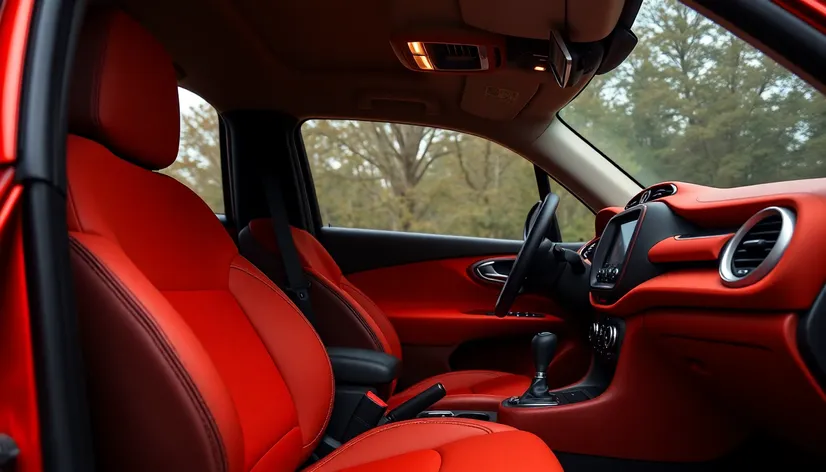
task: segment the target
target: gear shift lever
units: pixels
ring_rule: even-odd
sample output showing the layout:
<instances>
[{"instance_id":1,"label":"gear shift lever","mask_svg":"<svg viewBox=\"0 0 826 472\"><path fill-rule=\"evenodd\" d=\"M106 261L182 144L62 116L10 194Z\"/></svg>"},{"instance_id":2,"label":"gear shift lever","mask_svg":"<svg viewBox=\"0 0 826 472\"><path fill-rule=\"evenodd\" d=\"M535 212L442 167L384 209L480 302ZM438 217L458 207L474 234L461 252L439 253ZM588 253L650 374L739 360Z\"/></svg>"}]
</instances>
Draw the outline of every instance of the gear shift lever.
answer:
<instances>
[{"instance_id":1,"label":"gear shift lever","mask_svg":"<svg viewBox=\"0 0 826 472\"><path fill-rule=\"evenodd\" d=\"M514 397L509 400L509 404L521 406L529 406L552 405L559 404L556 395L549 393L546 376L546 372L547 368L554 356L557 344L557 336L549 332L542 332L533 337L532 343L532 348L536 370L534 378L528 390L520 397Z\"/></svg>"}]
</instances>

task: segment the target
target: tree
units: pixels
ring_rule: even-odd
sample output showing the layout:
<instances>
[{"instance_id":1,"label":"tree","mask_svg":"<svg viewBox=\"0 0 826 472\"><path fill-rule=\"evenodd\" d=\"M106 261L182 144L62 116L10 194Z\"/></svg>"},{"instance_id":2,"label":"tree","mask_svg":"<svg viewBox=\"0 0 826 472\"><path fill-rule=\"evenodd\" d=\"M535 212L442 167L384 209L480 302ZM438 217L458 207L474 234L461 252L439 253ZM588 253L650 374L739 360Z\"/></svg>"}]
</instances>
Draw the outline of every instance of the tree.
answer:
<instances>
[{"instance_id":1,"label":"tree","mask_svg":"<svg viewBox=\"0 0 826 472\"><path fill-rule=\"evenodd\" d=\"M628 61L612 74L594 81L577 101L561 112L564 119L646 185L665 180L679 180L724 187L745 185L788 179L826 176L826 164L822 160L826 146L823 136L826 113L821 95L757 50L688 8L672 0L648 1L641 11L635 29L641 42Z\"/></svg>"},{"instance_id":2,"label":"tree","mask_svg":"<svg viewBox=\"0 0 826 472\"><path fill-rule=\"evenodd\" d=\"M305 124L302 130L324 223L338 226L425 232L493 238L520 239L528 209L539 199L533 168L526 160L501 146L481 138L451 131L397 124L328 120L313 120ZM561 194L563 202L558 213L565 226L567 240L587 240L593 236L593 213L560 187L555 185L554 190Z\"/></svg>"},{"instance_id":3,"label":"tree","mask_svg":"<svg viewBox=\"0 0 826 472\"><path fill-rule=\"evenodd\" d=\"M181 132L178 156L175 162L162 172L180 181L189 187L205 201L214 212L223 214L224 208L220 153L219 122L217 112L207 102L202 101L187 109L181 111Z\"/></svg>"}]
</instances>

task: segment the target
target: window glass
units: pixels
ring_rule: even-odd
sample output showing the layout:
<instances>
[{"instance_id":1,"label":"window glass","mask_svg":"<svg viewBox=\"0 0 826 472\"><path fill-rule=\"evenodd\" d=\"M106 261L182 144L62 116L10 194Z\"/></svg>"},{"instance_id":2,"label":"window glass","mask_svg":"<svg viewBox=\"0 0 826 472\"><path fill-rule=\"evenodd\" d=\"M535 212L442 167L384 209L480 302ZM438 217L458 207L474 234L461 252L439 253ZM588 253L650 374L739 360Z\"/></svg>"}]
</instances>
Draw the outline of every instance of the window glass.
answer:
<instances>
[{"instance_id":1,"label":"window glass","mask_svg":"<svg viewBox=\"0 0 826 472\"><path fill-rule=\"evenodd\" d=\"M510 239L521 239L526 213L539 198L533 167L528 161L499 145L478 137L446 130L400 124L341 120L311 120L302 125L302 133L314 181L323 223L331 226ZM558 212L563 239L570 241L590 239L593 235L593 213L573 196L554 184L562 199Z\"/></svg>"},{"instance_id":2,"label":"window glass","mask_svg":"<svg viewBox=\"0 0 826 472\"><path fill-rule=\"evenodd\" d=\"M729 187L783 180L826 176L826 101L821 94L765 55L732 34L675 0L645 0L633 28L640 42L628 59L612 73L596 77L573 103L560 112L561 118L621 167L645 186L667 180L676 180L722 187Z\"/></svg>"},{"instance_id":3,"label":"window glass","mask_svg":"<svg viewBox=\"0 0 826 472\"><path fill-rule=\"evenodd\" d=\"M200 97L182 88L178 88L181 113L181 131L178 155L175 162L169 167L160 171L186 185L202 198L215 213L224 213L224 208L220 151L219 119L216 110Z\"/></svg>"}]
</instances>

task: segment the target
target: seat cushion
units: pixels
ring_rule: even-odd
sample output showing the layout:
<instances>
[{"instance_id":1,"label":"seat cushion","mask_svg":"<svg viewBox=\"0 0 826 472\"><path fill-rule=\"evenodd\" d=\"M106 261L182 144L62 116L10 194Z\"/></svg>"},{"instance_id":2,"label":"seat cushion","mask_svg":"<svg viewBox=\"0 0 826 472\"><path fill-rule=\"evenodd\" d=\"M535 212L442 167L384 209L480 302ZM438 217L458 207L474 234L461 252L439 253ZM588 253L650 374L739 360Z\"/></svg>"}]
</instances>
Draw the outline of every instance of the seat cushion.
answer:
<instances>
[{"instance_id":1,"label":"seat cushion","mask_svg":"<svg viewBox=\"0 0 826 472\"><path fill-rule=\"evenodd\" d=\"M432 472L484 471L488 472L530 470L547 472L562 471L561 465L545 443L533 434L522 432L501 424L468 420L446 419L424 419L390 424L367 432L355 438L306 470L310 472L356 471Z\"/></svg>"},{"instance_id":2,"label":"seat cushion","mask_svg":"<svg viewBox=\"0 0 826 472\"><path fill-rule=\"evenodd\" d=\"M448 395L442 400L436 403L432 408L483 410L495 411L501 401L508 397L524 393L531 383L531 379L525 376L496 371L478 370L469 370L451 372L430 377L391 397L388 403L389 408L393 408L423 391L438 382L443 383Z\"/></svg>"}]
</instances>

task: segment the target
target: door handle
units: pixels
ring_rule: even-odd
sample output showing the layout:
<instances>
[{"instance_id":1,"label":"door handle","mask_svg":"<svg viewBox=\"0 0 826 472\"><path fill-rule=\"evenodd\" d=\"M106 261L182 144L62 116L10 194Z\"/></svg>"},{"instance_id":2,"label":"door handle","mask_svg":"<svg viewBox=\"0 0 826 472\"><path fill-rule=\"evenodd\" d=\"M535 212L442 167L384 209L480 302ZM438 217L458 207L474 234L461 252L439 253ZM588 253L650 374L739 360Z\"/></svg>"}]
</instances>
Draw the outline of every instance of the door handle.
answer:
<instances>
[{"instance_id":1,"label":"door handle","mask_svg":"<svg viewBox=\"0 0 826 472\"><path fill-rule=\"evenodd\" d=\"M508 277L509 270L514 261L511 259L493 259L489 260L483 261L474 265L472 270L475 276L486 281L500 284L504 284Z\"/></svg>"}]
</instances>

